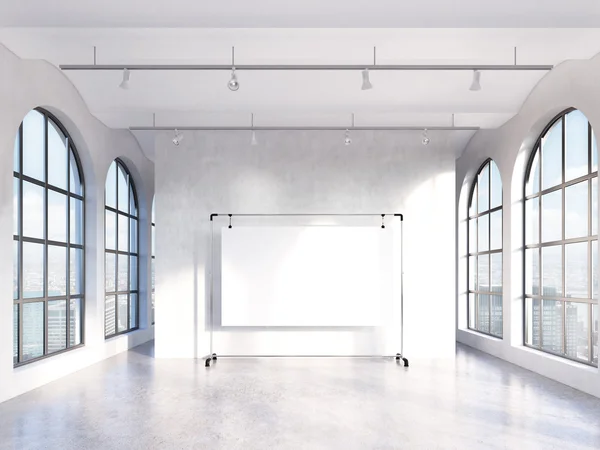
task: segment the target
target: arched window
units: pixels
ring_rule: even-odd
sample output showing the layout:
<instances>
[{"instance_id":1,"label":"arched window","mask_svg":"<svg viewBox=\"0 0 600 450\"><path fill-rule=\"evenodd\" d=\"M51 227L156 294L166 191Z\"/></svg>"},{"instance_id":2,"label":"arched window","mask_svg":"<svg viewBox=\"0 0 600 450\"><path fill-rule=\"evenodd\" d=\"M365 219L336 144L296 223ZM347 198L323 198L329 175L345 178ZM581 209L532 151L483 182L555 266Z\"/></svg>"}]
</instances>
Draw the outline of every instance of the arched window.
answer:
<instances>
[{"instance_id":1,"label":"arched window","mask_svg":"<svg viewBox=\"0 0 600 450\"><path fill-rule=\"evenodd\" d=\"M105 188L105 337L110 337L131 331L138 328L139 295L138 284L139 275L138 266L138 203L134 185L129 172L120 160L114 160L108 171Z\"/></svg>"},{"instance_id":2,"label":"arched window","mask_svg":"<svg viewBox=\"0 0 600 450\"><path fill-rule=\"evenodd\" d=\"M63 126L48 112L38 109L27 114L19 128L14 147L13 211L14 257L13 292L13 362L16 366L83 345L84 287L84 189L82 173L74 144Z\"/></svg>"},{"instance_id":3,"label":"arched window","mask_svg":"<svg viewBox=\"0 0 600 450\"><path fill-rule=\"evenodd\" d=\"M538 141L530 159L525 180L525 345L571 359L594 365L598 364L597 334L598 310L596 303L598 293L597 266L597 190L597 148L593 131L586 117L579 110L569 110L557 117L547 128Z\"/></svg>"},{"instance_id":4,"label":"arched window","mask_svg":"<svg viewBox=\"0 0 600 450\"><path fill-rule=\"evenodd\" d=\"M154 324L155 322L155 198L153 198L152 208L151 241L151 290L151 323Z\"/></svg>"},{"instance_id":5,"label":"arched window","mask_svg":"<svg viewBox=\"0 0 600 450\"><path fill-rule=\"evenodd\" d=\"M502 184L499 171L494 161L488 160L479 171L471 192L468 209L469 222L468 231L468 253L469 257L468 274L468 328L501 338L503 334L502 273Z\"/></svg>"}]
</instances>

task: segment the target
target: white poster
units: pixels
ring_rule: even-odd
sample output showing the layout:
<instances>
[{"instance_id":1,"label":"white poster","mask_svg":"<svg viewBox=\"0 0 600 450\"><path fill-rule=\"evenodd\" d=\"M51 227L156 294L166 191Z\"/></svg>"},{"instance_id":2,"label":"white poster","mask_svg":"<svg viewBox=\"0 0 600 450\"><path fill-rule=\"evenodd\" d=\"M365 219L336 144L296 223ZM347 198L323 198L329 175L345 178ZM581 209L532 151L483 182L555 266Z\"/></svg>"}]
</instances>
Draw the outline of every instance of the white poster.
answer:
<instances>
[{"instance_id":1,"label":"white poster","mask_svg":"<svg viewBox=\"0 0 600 450\"><path fill-rule=\"evenodd\" d=\"M222 326L259 326L304 327L308 326L335 327L380 326L385 320L384 315L390 312L389 306L394 300L394 276L400 277L399 232L392 227L311 226L297 227L240 227L222 228L221 306L222 304Z\"/></svg>"}]
</instances>

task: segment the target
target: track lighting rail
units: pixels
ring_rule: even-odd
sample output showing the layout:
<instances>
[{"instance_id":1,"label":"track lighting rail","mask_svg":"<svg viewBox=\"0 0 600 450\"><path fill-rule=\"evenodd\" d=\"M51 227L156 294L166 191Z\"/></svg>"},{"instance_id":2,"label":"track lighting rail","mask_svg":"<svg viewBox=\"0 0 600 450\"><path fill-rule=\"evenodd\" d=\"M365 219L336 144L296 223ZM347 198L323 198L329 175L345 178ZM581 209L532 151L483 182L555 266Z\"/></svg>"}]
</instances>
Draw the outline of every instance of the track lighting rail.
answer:
<instances>
[{"instance_id":1,"label":"track lighting rail","mask_svg":"<svg viewBox=\"0 0 600 450\"><path fill-rule=\"evenodd\" d=\"M157 126L149 126L147 127L139 126L137 127L129 127L129 131L172 131L175 129L179 131L344 131L348 130L355 131L422 131L426 129L429 131L479 131L480 127L441 126L360 126L353 127L341 126L331 126L327 127L311 126L273 126L251 127L246 126L218 127L201 127L195 126L189 127L183 126L171 127Z\"/></svg>"},{"instance_id":2,"label":"track lighting rail","mask_svg":"<svg viewBox=\"0 0 600 450\"><path fill-rule=\"evenodd\" d=\"M271 65L266 64L262 65L235 65L235 71L361 71L367 69L371 71L471 71L475 70L482 71L548 71L553 69L553 65L388 65L382 64L370 65ZM59 65L60 69L66 71L121 71L126 69L130 71L232 71L232 65L201 65L179 64L125 65L105 65L89 64L87 65Z\"/></svg>"}]
</instances>

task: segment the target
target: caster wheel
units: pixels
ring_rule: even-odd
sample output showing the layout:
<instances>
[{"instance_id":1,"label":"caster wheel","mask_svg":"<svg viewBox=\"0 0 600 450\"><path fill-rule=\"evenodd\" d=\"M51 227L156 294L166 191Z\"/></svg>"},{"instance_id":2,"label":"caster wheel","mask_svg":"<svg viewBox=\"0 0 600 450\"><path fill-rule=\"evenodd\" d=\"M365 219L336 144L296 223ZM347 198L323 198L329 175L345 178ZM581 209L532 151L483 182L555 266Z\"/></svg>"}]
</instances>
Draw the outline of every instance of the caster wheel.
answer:
<instances>
[{"instance_id":1,"label":"caster wheel","mask_svg":"<svg viewBox=\"0 0 600 450\"><path fill-rule=\"evenodd\" d=\"M210 367L211 358L209 358L205 360L205 367Z\"/></svg>"},{"instance_id":2,"label":"caster wheel","mask_svg":"<svg viewBox=\"0 0 600 450\"><path fill-rule=\"evenodd\" d=\"M217 356L216 353L213 353L212 356L212 360L216 360L215 361L217 360Z\"/></svg>"}]
</instances>

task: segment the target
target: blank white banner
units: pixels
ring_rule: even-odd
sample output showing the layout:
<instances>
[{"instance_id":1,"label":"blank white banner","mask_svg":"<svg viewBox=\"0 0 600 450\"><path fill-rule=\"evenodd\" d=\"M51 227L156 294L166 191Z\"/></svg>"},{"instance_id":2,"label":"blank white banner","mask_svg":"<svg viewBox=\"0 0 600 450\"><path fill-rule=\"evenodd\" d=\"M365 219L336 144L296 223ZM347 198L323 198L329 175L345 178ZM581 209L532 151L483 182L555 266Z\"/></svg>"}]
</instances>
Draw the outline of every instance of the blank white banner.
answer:
<instances>
[{"instance_id":1,"label":"blank white banner","mask_svg":"<svg viewBox=\"0 0 600 450\"><path fill-rule=\"evenodd\" d=\"M222 228L221 306L222 305L222 326L379 326L386 320L383 316L389 312L385 305L393 301L394 281L394 265L399 278L399 248L394 243L395 228L333 226L277 227L240 227Z\"/></svg>"}]
</instances>

